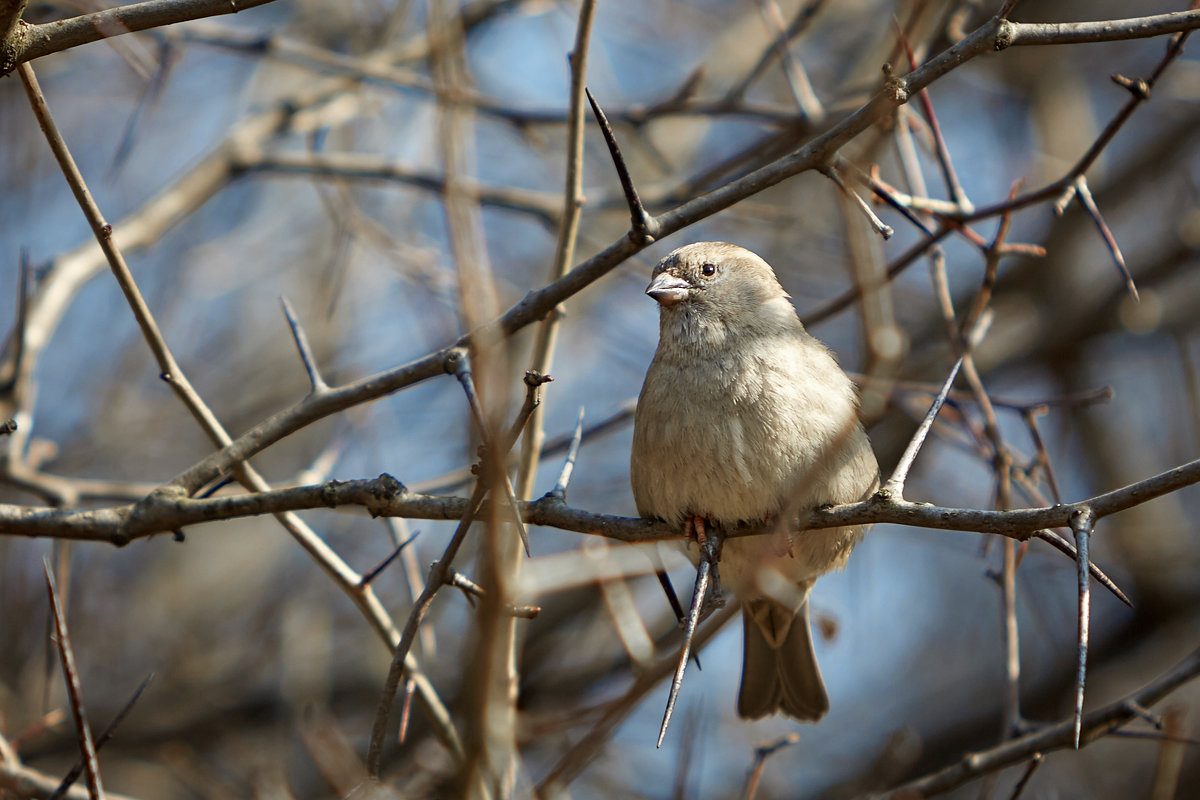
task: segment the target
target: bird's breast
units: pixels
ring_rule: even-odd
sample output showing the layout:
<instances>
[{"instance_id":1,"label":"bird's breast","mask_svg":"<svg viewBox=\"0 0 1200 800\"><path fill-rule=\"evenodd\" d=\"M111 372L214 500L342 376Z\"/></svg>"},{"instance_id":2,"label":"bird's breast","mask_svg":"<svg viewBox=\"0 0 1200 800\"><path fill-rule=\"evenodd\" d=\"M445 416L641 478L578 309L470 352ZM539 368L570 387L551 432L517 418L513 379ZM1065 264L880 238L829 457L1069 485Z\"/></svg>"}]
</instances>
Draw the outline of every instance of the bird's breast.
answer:
<instances>
[{"instance_id":1,"label":"bird's breast","mask_svg":"<svg viewBox=\"0 0 1200 800\"><path fill-rule=\"evenodd\" d=\"M760 520L777 510L796 471L805 459L805 441L795 406L799 395L767 364L717 356L701 365L657 358L646 377L635 423L632 483L640 512L680 522L686 514L698 514L728 523Z\"/></svg>"}]
</instances>

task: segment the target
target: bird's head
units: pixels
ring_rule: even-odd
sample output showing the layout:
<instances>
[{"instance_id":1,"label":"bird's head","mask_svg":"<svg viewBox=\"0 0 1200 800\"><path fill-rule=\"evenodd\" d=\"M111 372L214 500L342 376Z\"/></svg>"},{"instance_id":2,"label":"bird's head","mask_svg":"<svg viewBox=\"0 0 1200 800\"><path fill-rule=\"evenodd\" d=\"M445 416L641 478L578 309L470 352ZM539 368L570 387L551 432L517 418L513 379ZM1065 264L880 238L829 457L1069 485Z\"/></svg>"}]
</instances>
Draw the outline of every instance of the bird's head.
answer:
<instances>
[{"instance_id":1,"label":"bird's head","mask_svg":"<svg viewBox=\"0 0 1200 800\"><path fill-rule=\"evenodd\" d=\"M732 244L721 242L700 242L677 248L658 263L646 292L662 309L662 333L689 339L711 339L758 331L765 333L799 324L788 298L769 264L753 252Z\"/></svg>"}]
</instances>

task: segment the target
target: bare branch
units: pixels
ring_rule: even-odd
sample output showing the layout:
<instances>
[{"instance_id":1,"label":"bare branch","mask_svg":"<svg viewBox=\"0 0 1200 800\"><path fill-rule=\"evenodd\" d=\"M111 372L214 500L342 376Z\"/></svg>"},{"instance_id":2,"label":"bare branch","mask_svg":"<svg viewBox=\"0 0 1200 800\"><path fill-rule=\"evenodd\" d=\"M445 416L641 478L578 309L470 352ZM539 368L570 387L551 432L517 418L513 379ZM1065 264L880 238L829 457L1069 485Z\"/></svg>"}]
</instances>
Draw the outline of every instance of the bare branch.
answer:
<instances>
[{"instance_id":1,"label":"bare branch","mask_svg":"<svg viewBox=\"0 0 1200 800\"><path fill-rule=\"evenodd\" d=\"M926 797L947 792L979 777L1026 760L1036 755L1074 747L1076 726L1074 718L1055 724L984 751L971 753L962 760L944 769L896 788L890 793L891 797ZM1129 699L1144 707L1153 705L1200 675L1200 650L1196 650L1175 667L1148 684L1125 700L1120 700L1086 715L1080 727L1080 743L1088 743L1114 732L1138 716L1129 706Z\"/></svg>"},{"instance_id":2,"label":"bare branch","mask_svg":"<svg viewBox=\"0 0 1200 800\"><path fill-rule=\"evenodd\" d=\"M595 9L595 0L585 0L581 5L574 49L570 55L571 87L566 172L562 211L556 244L551 279L561 278L569 271L573 262L584 201L583 186L583 154L585 123L584 107L587 57ZM544 410L540 405L533 410L522 445L516 484L516 497L527 501L532 495L544 437L543 425ZM555 308L538 327L533 346L532 370L543 375L550 372L557 340L558 327L563 313L563 308Z\"/></svg>"},{"instance_id":3,"label":"bare branch","mask_svg":"<svg viewBox=\"0 0 1200 800\"><path fill-rule=\"evenodd\" d=\"M41 25L19 25L16 35L18 42L11 57L6 56L0 64L0 75L7 74L18 64L47 55L106 38L192 20L232 13L267 4L273 0L147 0Z\"/></svg>"},{"instance_id":4,"label":"bare branch","mask_svg":"<svg viewBox=\"0 0 1200 800\"><path fill-rule=\"evenodd\" d=\"M1143 17L1089 22L1057 23L1022 23L1006 22L999 30L996 42L996 50L1014 46L1079 44L1145 38L1194 30L1200 26L1200 11L1192 10Z\"/></svg>"},{"instance_id":5,"label":"bare branch","mask_svg":"<svg viewBox=\"0 0 1200 800\"><path fill-rule=\"evenodd\" d=\"M61 605L49 561L45 558L43 562L55 630L57 644L85 772L90 800L102 800L104 794L95 746L82 697L82 689L67 626L65 612Z\"/></svg>"},{"instance_id":6,"label":"bare branch","mask_svg":"<svg viewBox=\"0 0 1200 800\"><path fill-rule=\"evenodd\" d=\"M147 688L154 677L154 673L149 673L137 688L133 694L96 740L95 745L97 752L110 740L120 725ZM66 795L86 766L84 762L77 762L68 772L52 795L48 800L56 800Z\"/></svg>"}]
</instances>

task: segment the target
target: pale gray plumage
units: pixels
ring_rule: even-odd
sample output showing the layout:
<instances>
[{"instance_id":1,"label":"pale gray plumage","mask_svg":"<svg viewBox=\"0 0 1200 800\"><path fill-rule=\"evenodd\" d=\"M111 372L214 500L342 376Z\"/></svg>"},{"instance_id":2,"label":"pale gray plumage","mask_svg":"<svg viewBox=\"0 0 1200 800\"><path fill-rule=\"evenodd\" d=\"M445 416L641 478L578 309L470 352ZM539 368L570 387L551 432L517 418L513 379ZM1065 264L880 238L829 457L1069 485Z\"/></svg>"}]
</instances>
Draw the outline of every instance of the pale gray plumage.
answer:
<instances>
[{"instance_id":1,"label":"pale gray plumage","mask_svg":"<svg viewBox=\"0 0 1200 800\"><path fill-rule=\"evenodd\" d=\"M658 264L646 293L660 303L660 341L637 404L631 460L631 481L638 512L682 527L693 516L730 527L740 523L763 524L799 493L800 508L865 500L878 486L878 465L858 418L856 390L826 347L806 332L768 263L752 252L728 243L700 242L676 249ZM744 605L744 664L737 709L742 717L757 718L780 711L798 719L816 721L829 709L828 697L815 660L808 617L808 594L817 576L842 567L863 531L857 526L792 534L788 543L768 535L727 538L720 563L720 577Z\"/></svg>"}]
</instances>

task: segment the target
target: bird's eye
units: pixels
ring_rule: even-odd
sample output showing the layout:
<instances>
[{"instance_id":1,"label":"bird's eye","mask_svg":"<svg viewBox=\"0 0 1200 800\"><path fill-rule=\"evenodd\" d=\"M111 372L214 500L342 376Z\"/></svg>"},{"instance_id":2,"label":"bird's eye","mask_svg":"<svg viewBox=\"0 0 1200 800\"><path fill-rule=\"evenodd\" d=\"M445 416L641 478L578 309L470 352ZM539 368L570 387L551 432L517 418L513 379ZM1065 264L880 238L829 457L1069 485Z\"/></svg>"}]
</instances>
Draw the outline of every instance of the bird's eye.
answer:
<instances>
[{"instance_id":1,"label":"bird's eye","mask_svg":"<svg viewBox=\"0 0 1200 800\"><path fill-rule=\"evenodd\" d=\"M709 277L713 276L716 271L716 266L711 263L706 263L701 266L701 272L704 276Z\"/></svg>"}]
</instances>

